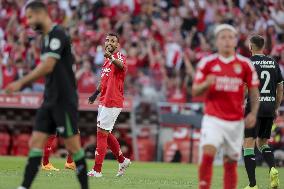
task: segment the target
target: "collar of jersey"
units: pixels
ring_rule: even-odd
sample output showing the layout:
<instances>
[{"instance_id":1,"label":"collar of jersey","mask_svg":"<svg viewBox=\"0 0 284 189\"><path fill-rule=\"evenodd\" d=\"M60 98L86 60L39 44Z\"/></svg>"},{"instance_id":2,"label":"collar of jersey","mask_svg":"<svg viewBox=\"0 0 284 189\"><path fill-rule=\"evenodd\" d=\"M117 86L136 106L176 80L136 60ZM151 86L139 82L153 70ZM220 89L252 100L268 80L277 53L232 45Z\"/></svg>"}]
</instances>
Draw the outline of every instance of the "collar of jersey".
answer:
<instances>
[{"instance_id":1,"label":"collar of jersey","mask_svg":"<svg viewBox=\"0 0 284 189\"><path fill-rule=\"evenodd\" d=\"M230 57L226 58L220 55L218 57L221 61L222 62L226 64L230 63L231 62L235 59L235 56L234 55Z\"/></svg>"},{"instance_id":2,"label":"collar of jersey","mask_svg":"<svg viewBox=\"0 0 284 189\"><path fill-rule=\"evenodd\" d=\"M46 35L47 36L57 25L58 24L53 24L51 28Z\"/></svg>"}]
</instances>

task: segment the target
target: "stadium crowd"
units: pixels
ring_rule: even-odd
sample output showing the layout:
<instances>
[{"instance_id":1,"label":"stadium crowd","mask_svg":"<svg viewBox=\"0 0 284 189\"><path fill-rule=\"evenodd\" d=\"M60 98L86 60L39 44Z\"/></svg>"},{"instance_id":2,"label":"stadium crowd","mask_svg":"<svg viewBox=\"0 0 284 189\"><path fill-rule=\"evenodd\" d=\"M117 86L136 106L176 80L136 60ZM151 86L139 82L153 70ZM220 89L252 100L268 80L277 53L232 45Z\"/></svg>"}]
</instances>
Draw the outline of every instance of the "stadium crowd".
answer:
<instances>
[{"instance_id":1,"label":"stadium crowd","mask_svg":"<svg viewBox=\"0 0 284 189\"><path fill-rule=\"evenodd\" d=\"M120 35L120 40L122 50L127 57L128 69L128 75L126 81L126 94L153 100L157 99L172 102L186 102L192 100L190 87L196 64L203 57L214 52L213 30L217 24L226 22L235 26L239 34L239 42L237 51L244 56L250 56L246 41L247 37L255 32L265 36L267 42L266 53L275 57L284 69L284 1L280 0L240 0L236 1L228 0L62 0L58 1L52 0L46 0L51 16L55 22L64 26L71 35L76 62L75 68L79 93L90 93L94 91L98 82L100 69L104 60L103 53L103 41L106 33L114 31ZM27 26L24 14L24 6L27 0L3 0L0 6L0 89L5 87L8 83L22 76L34 67L40 63L40 38ZM24 88L22 92L41 92L43 88L43 78L34 84Z\"/></svg>"}]
</instances>

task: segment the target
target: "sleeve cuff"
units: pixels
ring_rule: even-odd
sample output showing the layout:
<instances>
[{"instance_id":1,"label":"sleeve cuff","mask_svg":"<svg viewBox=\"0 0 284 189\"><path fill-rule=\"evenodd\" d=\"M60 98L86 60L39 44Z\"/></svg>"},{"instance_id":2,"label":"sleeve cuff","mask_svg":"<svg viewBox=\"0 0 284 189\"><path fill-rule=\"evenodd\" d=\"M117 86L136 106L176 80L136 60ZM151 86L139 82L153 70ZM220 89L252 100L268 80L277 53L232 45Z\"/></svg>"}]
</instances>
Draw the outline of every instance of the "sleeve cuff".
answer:
<instances>
[{"instance_id":1,"label":"sleeve cuff","mask_svg":"<svg viewBox=\"0 0 284 189\"><path fill-rule=\"evenodd\" d=\"M61 57L59 54L51 52L46 52L48 53L44 53L42 56L41 54L41 58L40 56L41 60L44 60L48 57L52 57L58 59L62 58Z\"/></svg>"}]
</instances>

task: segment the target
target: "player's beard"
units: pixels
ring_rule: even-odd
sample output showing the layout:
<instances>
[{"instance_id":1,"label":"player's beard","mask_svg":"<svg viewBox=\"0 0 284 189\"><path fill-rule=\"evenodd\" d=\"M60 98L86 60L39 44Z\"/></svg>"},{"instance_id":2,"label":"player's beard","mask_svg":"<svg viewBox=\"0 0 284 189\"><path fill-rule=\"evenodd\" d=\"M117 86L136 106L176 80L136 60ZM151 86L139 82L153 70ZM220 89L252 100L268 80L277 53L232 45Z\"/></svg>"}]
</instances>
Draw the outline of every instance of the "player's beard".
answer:
<instances>
[{"instance_id":1,"label":"player's beard","mask_svg":"<svg viewBox=\"0 0 284 189\"><path fill-rule=\"evenodd\" d=\"M43 24L41 23L35 23L33 26L33 28L36 32L41 33L43 32Z\"/></svg>"},{"instance_id":2,"label":"player's beard","mask_svg":"<svg viewBox=\"0 0 284 189\"><path fill-rule=\"evenodd\" d=\"M116 48L112 45L109 45L106 47L106 50L112 54L113 54ZM112 48L110 49L109 50L109 46Z\"/></svg>"}]
</instances>

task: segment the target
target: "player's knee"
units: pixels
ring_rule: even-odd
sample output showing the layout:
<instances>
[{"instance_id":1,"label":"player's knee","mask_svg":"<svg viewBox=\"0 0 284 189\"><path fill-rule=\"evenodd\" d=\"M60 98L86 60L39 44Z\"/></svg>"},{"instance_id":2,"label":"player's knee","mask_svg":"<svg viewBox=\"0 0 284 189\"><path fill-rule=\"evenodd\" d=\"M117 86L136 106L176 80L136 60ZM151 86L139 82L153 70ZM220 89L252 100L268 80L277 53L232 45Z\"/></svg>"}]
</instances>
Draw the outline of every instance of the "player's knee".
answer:
<instances>
[{"instance_id":1,"label":"player's knee","mask_svg":"<svg viewBox=\"0 0 284 189\"><path fill-rule=\"evenodd\" d=\"M215 156L216 152L217 151L215 146L211 145L204 145L203 148L203 153L206 154L213 156Z\"/></svg>"},{"instance_id":2,"label":"player's knee","mask_svg":"<svg viewBox=\"0 0 284 189\"><path fill-rule=\"evenodd\" d=\"M69 152L73 154L77 152L81 149L80 139L79 135L75 135L75 136L70 137L64 140L66 148Z\"/></svg>"},{"instance_id":3,"label":"player's knee","mask_svg":"<svg viewBox=\"0 0 284 189\"><path fill-rule=\"evenodd\" d=\"M250 137L251 138L245 138L244 140L243 147L246 148L254 148L255 144L255 139L254 139Z\"/></svg>"},{"instance_id":4,"label":"player's knee","mask_svg":"<svg viewBox=\"0 0 284 189\"><path fill-rule=\"evenodd\" d=\"M232 158L229 156L225 155L223 158L224 163L233 163L237 162L237 160L233 158Z\"/></svg>"},{"instance_id":5,"label":"player's knee","mask_svg":"<svg viewBox=\"0 0 284 189\"><path fill-rule=\"evenodd\" d=\"M68 148L66 145L66 148L70 154L74 154L78 152L81 148L82 147L69 146Z\"/></svg>"},{"instance_id":6,"label":"player's knee","mask_svg":"<svg viewBox=\"0 0 284 189\"><path fill-rule=\"evenodd\" d=\"M34 148L38 148L40 149L44 148L44 146L48 138L48 135L44 133L38 132L33 132L31 137L29 141L29 145L30 149Z\"/></svg>"},{"instance_id":7,"label":"player's knee","mask_svg":"<svg viewBox=\"0 0 284 189\"><path fill-rule=\"evenodd\" d=\"M35 148L37 148L42 149L44 146L44 142L37 136L32 136L29 141L29 147L30 149Z\"/></svg>"}]
</instances>

